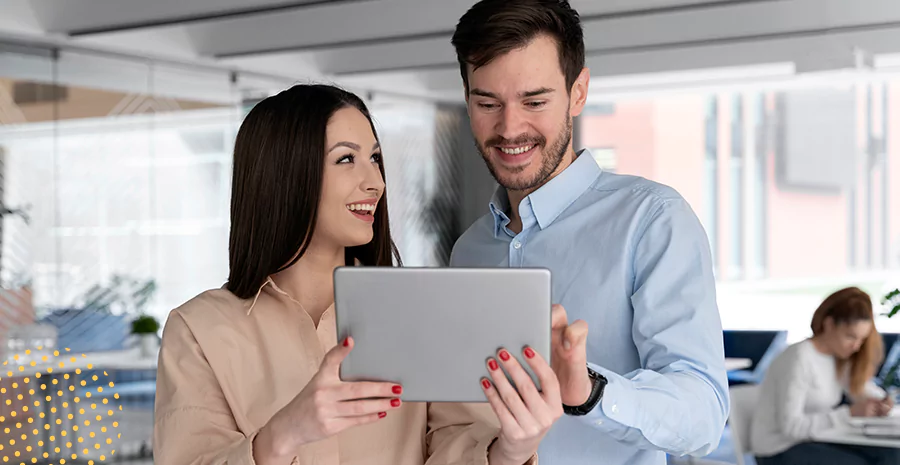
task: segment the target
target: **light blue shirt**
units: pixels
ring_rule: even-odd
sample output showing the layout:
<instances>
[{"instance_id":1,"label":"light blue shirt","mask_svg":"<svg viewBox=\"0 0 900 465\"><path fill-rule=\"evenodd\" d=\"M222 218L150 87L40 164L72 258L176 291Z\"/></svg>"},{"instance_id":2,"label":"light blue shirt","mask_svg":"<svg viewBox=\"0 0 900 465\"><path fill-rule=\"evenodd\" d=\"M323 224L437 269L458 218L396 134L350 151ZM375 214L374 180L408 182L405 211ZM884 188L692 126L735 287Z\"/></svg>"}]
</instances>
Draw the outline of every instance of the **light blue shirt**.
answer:
<instances>
[{"instance_id":1,"label":"light blue shirt","mask_svg":"<svg viewBox=\"0 0 900 465\"><path fill-rule=\"evenodd\" d=\"M706 455L717 447L729 410L721 321L718 312L708 239L693 210L674 189L642 178L603 172L586 150L568 168L522 201L519 210L524 229L518 235L509 230L509 201L504 189L499 188L490 204L490 213L474 223L455 244L450 266L473 267L544 267L552 272L552 300L565 306L570 322L580 318L588 322L587 357L590 366L610 380L601 402L588 416L563 416L548 433L538 452L541 465L603 464L608 465L665 465L665 452L675 455Z\"/></svg>"}]
</instances>

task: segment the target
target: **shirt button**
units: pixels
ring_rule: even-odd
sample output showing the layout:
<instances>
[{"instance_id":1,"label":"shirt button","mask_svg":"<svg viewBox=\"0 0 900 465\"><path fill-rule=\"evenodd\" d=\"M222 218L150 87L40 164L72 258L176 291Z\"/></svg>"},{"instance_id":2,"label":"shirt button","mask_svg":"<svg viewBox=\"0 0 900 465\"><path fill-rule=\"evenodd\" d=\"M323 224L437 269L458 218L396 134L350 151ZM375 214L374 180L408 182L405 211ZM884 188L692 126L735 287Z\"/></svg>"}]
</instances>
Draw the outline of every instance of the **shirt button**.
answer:
<instances>
[{"instance_id":1,"label":"shirt button","mask_svg":"<svg viewBox=\"0 0 900 465\"><path fill-rule=\"evenodd\" d=\"M602 420L598 420L594 423L598 426L600 426L604 423L603 422Z\"/></svg>"},{"instance_id":2,"label":"shirt button","mask_svg":"<svg viewBox=\"0 0 900 465\"><path fill-rule=\"evenodd\" d=\"M611 408L611 412L614 414L618 413L618 409L617 405L613 405Z\"/></svg>"},{"instance_id":3,"label":"shirt button","mask_svg":"<svg viewBox=\"0 0 900 465\"><path fill-rule=\"evenodd\" d=\"M522 245L521 242L517 241L515 241L513 245L515 249L520 249Z\"/></svg>"}]
</instances>

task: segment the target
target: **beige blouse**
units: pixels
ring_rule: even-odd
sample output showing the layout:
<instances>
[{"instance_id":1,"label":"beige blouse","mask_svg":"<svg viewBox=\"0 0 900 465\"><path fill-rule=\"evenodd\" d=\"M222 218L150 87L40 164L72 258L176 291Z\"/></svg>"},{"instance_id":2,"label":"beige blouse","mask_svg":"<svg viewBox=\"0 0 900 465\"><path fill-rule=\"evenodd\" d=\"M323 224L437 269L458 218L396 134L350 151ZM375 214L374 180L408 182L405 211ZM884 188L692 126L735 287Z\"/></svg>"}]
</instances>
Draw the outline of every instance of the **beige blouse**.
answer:
<instances>
[{"instance_id":1,"label":"beige blouse","mask_svg":"<svg viewBox=\"0 0 900 465\"><path fill-rule=\"evenodd\" d=\"M324 313L317 328L309 315L268 280L254 299L241 300L225 289L208 290L171 312L164 329L159 357L154 430L154 460L157 465L253 465L252 442L257 432L278 411L297 395L317 371L324 356L337 342L333 306ZM306 445L297 450L291 465L358 465L487 464L487 449L499 432L499 422L488 404L445 404L404 403L400 408L389 411L386 418L373 424L350 429L323 441Z\"/></svg>"}]
</instances>

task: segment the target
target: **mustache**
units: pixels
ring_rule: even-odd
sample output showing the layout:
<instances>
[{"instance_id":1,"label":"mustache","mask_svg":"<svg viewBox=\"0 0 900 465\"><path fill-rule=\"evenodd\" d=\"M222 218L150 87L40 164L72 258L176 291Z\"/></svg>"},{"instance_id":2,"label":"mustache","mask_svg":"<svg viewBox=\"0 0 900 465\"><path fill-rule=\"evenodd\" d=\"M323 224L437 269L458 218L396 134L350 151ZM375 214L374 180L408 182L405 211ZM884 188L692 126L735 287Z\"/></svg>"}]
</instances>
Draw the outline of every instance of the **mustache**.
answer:
<instances>
[{"instance_id":1,"label":"mustache","mask_svg":"<svg viewBox=\"0 0 900 465\"><path fill-rule=\"evenodd\" d=\"M522 135L512 139L507 139L501 136L497 136L486 141L484 146L488 147L502 145L512 145L516 146L529 145L537 145L542 147L546 145L546 140L543 136L537 135L533 136L529 135Z\"/></svg>"}]
</instances>

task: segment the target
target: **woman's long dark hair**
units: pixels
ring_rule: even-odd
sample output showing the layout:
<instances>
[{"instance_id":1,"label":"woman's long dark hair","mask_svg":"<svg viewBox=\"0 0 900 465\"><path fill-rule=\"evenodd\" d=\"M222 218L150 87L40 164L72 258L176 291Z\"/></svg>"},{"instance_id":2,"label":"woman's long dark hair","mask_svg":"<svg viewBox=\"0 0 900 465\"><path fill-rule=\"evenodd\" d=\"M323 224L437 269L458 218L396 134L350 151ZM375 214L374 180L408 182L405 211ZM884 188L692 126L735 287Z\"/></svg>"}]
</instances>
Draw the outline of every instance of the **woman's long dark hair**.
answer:
<instances>
[{"instance_id":1,"label":"woman's long dark hair","mask_svg":"<svg viewBox=\"0 0 900 465\"><path fill-rule=\"evenodd\" d=\"M237 134L234 151L229 248L229 275L226 288L238 297L244 299L253 297L269 276L294 264L306 251L315 228L325 160L326 128L329 120L338 110L349 107L356 108L368 119L377 141L378 137L367 107L358 96L338 88L326 85L296 85L258 103L246 116ZM357 259L366 266L393 266L395 258L400 265L399 252L391 239L386 190L375 211L374 238L370 243L345 249L345 265L353 265ZM385 167L378 165L383 177Z\"/></svg>"}]
</instances>

